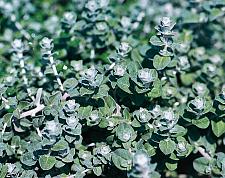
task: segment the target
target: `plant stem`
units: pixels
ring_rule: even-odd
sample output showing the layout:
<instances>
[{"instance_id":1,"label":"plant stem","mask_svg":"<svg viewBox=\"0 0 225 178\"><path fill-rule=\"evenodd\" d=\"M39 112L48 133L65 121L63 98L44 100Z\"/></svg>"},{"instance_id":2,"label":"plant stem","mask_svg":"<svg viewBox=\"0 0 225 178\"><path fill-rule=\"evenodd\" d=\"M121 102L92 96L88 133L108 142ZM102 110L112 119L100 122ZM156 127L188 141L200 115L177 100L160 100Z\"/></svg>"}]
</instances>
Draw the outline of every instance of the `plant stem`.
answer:
<instances>
[{"instance_id":1,"label":"plant stem","mask_svg":"<svg viewBox=\"0 0 225 178\"><path fill-rule=\"evenodd\" d=\"M53 70L54 76L55 74L56 79L61 91L64 91L64 89L60 78L57 71L56 66L54 63L53 57L51 56L50 55L49 59L51 66Z\"/></svg>"},{"instance_id":2,"label":"plant stem","mask_svg":"<svg viewBox=\"0 0 225 178\"><path fill-rule=\"evenodd\" d=\"M200 154L204 157L209 160L211 160L211 156L207 153L206 152L204 148L200 147L197 148L197 149Z\"/></svg>"},{"instance_id":3,"label":"plant stem","mask_svg":"<svg viewBox=\"0 0 225 178\"><path fill-rule=\"evenodd\" d=\"M42 104L38 105L37 106L37 107L28 111L21 113L20 118L23 118L29 116L35 116L36 114L37 113L44 109L45 106Z\"/></svg>"}]
</instances>

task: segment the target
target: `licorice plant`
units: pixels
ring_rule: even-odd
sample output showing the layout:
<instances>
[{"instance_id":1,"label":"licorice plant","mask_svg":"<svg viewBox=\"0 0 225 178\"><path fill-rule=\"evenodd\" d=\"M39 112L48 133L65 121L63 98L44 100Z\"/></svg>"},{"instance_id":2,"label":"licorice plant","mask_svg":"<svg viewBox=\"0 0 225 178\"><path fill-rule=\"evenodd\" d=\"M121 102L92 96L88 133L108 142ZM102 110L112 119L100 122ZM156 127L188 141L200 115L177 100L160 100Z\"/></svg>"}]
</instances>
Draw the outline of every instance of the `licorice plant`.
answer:
<instances>
[{"instance_id":1,"label":"licorice plant","mask_svg":"<svg viewBox=\"0 0 225 178\"><path fill-rule=\"evenodd\" d=\"M176 0L172 1L164 0L153 1L145 0L75 0L0 0L0 178L87 178L104 177L111 178L116 176L120 178L199 177L211 177L216 178L225 177L225 24L225 0Z\"/></svg>"}]
</instances>

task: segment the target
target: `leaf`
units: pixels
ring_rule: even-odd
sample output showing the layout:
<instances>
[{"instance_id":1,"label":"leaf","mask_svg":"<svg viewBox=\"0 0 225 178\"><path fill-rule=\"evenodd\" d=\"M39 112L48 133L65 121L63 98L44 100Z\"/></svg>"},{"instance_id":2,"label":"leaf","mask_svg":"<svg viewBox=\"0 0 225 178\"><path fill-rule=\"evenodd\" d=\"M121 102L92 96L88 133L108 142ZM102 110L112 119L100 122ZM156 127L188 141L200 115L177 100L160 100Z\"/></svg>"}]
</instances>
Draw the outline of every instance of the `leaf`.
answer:
<instances>
[{"instance_id":1,"label":"leaf","mask_svg":"<svg viewBox=\"0 0 225 178\"><path fill-rule=\"evenodd\" d=\"M94 90L88 89L84 87L81 87L80 90L80 94L81 96L93 94L94 92Z\"/></svg>"},{"instance_id":2,"label":"leaf","mask_svg":"<svg viewBox=\"0 0 225 178\"><path fill-rule=\"evenodd\" d=\"M219 17L223 16L224 14L224 13L221 9L217 8L212 8L214 9L211 9L209 17L210 21L212 21L218 18Z\"/></svg>"},{"instance_id":3,"label":"leaf","mask_svg":"<svg viewBox=\"0 0 225 178\"><path fill-rule=\"evenodd\" d=\"M81 119L82 119L86 118L90 116L92 110L92 106L89 106L85 107L80 107L78 110L78 114Z\"/></svg>"},{"instance_id":4,"label":"leaf","mask_svg":"<svg viewBox=\"0 0 225 178\"><path fill-rule=\"evenodd\" d=\"M1 96L6 92L7 88L8 87L4 87L4 85L0 85L0 96Z\"/></svg>"},{"instance_id":5,"label":"leaf","mask_svg":"<svg viewBox=\"0 0 225 178\"><path fill-rule=\"evenodd\" d=\"M10 98L6 98L8 99L8 103L7 104L11 106L16 106L18 102L16 97L8 97Z\"/></svg>"},{"instance_id":6,"label":"leaf","mask_svg":"<svg viewBox=\"0 0 225 178\"><path fill-rule=\"evenodd\" d=\"M100 107L99 110L101 114L102 112L102 115L110 115L108 114L113 113L116 108L116 104L113 98L109 95L110 96L105 97L104 100L104 106Z\"/></svg>"},{"instance_id":7,"label":"leaf","mask_svg":"<svg viewBox=\"0 0 225 178\"><path fill-rule=\"evenodd\" d=\"M73 88L74 88L78 85L78 81L74 78L70 78L66 80L65 80L63 84L64 88L68 89Z\"/></svg>"},{"instance_id":8,"label":"leaf","mask_svg":"<svg viewBox=\"0 0 225 178\"><path fill-rule=\"evenodd\" d=\"M19 177L22 178L30 178L37 177L37 175L35 171L33 170L24 170L21 176Z\"/></svg>"},{"instance_id":9,"label":"leaf","mask_svg":"<svg viewBox=\"0 0 225 178\"><path fill-rule=\"evenodd\" d=\"M67 156L62 159L63 162L68 163L73 162L74 159L72 154L68 154Z\"/></svg>"},{"instance_id":10,"label":"leaf","mask_svg":"<svg viewBox=\"0 0 225 178\"><path fill-rule=\"evenodd\" d=\"M170 132L173 137L184 136L187 132L187 128L186 130L183 126L177 125L175 125L170 131Z\"/></svg>"},{"instance_id":11,"label":"leaf","mask_svg":"<svg viewBox=\"0 0 225 178\"><path fill-rule=\"evenodd\" d=\"M32 122L27 119L24 118L20 120L20 125L24 127L30 127L32 124Z\"/></svg>"},{"instance_id":12,"label":"leaf","mask_svg":"<svg viewBox=\"0 0 225 178\"><path fill-rule=\"evenodd\" d=\"M144 147L146 151L149 156L154 156L156 154L156 150L153 146L148 143L146 143L145 142Z\"/></svg>"},{"instance_id":13,"label":"leaf","mask_svg":"<svg viewBox=\"0 0 225 178\"><path fill-rule=\"evenodd\" d=\"M13 117L13 114L12 113L8 113L4 115L3 118L3 122L7 124L7 126L10 126L12 117Z\"/></svg>"},{"instance_id":14,"label":"leaf","mask_svg":"<svg viewBox=\"0 0 225 178\"><path fill-rule=\"evenodd\" d=\"M51 150L54 151L59 151L68 149L69 145L68 144L65 140L62 139L60 140L53 146Z\"/></svg>"},{"instance_id":15,"label":"leaf","mask_svg":"<svg viewBox=\"0 0 225 178\"><path fill-rule=\"evenodd\" d=\"M195 78L195 74L191 73L183 73L182 75L181 73L181 78L182 84L188 86L192 84L193 84Z\"/></svg>"},{"instance_id":16,"label":"leaf","mask_svg":"<svg viewBox=\"0 0 225 178\"><path fill-rule=\"evenodd\" d=\"M149 97L154 98L160 97L162 92L162 88L160 80L157 79L154 83L153 81L153 88L152 89L148 94Z\"/></svg>"},{"instance_id":17,"label":"leaf","mask_svg":"<svg viewBox=\"0 0 225 178\"><path fill-rule=\"evenodd\" d=\"M61 92L56 92L56 93L52 95L47 98L45 98L46 101L44 102L48 105L59 105L59 104L61 100L62 96Z\"/></svg>"},{"instance_id":18,"label":"leaf","mask_svg":"<svg viewBox=\"0 0 225 178\"><path fill-rule=\"evenodd\" d=\"M48 65L44 71L44 75L50 74L54 74L53 69L49 66Z\"/></svg>"},{"instance_id":19,"label":"leaf","mask_svg":"<svg viewBox=\"0 0 225 178\"><path fill-rule=\"evenodd\" d=\"M170 154L175 150L176 144L175 142L170 139L164 139L166 140L161 140L159 143L159 147L162 152L166 155Z\"/></svg>"},{"instance_id":20,"label":"leaf","mask_svg":"<svg viewBox=\"0 0 225 178\"><path fill-rule=\"evenodd\" d=\"M64 166L66 166L64 165L66 164L61 161L57 160L55 164L55 167L58 168L62 168Z\"/></svg>"},{"instance_id":21,"label":"leaf","mask_svg":"<svg viewBox=\"0 0 225 178\"><path fill-rule=\"evenodd\" d=\"M111 110L112 113L114 111L116 107L116 103L114 99L110 96L107 97L105 97L104 102L105 100L104 104L105 103L104 107L106 107L110 110Z\"/></svg>"},{"instance_id":22,"label":"leaf","mask_svg":"<svg viewBox=\"0 0 225 178\"><path fill-rule=\"evenodd\" d=\"M161 178L161 175L157 172L155 171L151 173L151 178Z\"/></svg>"},{"instance_id":23,"label":"leaf","mask_svg":"<svg viewBox=\"0 0 225 178\"><path fill-rule=\"evenodd\" d=\"M132 94L132 93L129 88L130 84L129 80L129 76L128 75L124 75L124 76L118 79L117 82L118 87L123 90L123 91L127 93Z\"/></svg>"},{"instance_id":24,"label":"leaf","mask_svg":"<svg viewBox=\"0 0 225 178\"><path fill-rule=\"evenodd\" d=\"M102 169L99 165L98 167L94 167L93 170L94 174L98 176L100 176L102 173Z\"/></svg>"},{"instance_id":25,"label":"leaf","mask_svg":"<svg viewBox=\"0 0 225 178\"><path fill-rule=\"evenodd\" d=\"M204 157L200 157L200 158L195 159L193 163L193 166L196 171L202 174L203 174L207 173L205 172L209 164L209 160L208 159Z\"/></svg>"},{"instance_id":26,"label":"leaf","mask_svg":"<svg viewBox=\"0 0 225 178\"><path fill-rule=\"evenodd\" d=\"M137 49L133 49L131 53L131 57L134 61L138 61L140 64L143 60L143 59L140 55L138 50Z\"/></svg>"},{"instance_id":27,"label":"leaf","mask_svg":"<svg viewBox=\"0 0 225 178\"><path fill-rule=\"evenodd\" d=\"M41 168L43 169L41 170L48 170L52 169L56 162L56 158L52 156L46 155L41 155L39 159L39 163Z\"/></svg>"},{"instance_id":28,"label":"leaf","mask_svg":"<svg viewBox=\"0 0 225 178\"><path fill-rule=\"evenodd\" d=\"M127 66L128 72L131 77L131 79L137 78L136 77L139 67L137 66L139 66L137 62L131 61L127 64Z\"/></svg>"},{"instance_id":29,"label":"leaf","mask_svg":"<svg viewBox=\"0 0 225 178\"><path fill-rule=\"evenodd\" d=\"M183 22L181 22L185 24L190 23L199 23L200 21L200 15L199 15L195 13L191 13L188 11L187 11L183 13Z\"/></svg>"},{"instance_id":30,"label":"leaf","mask_svg":"<svg viewBox=\"0 0 225 178\"><path fill-rule=\"evenodd\" d=\"M102 98L106 96L108 96L109 88L106 84L102 84L104 85L100 85L99 89L97 94L93 96L93 98L98 99L98 98Z\"/></svg>"},{"instance_id":31,"label":"leaf","mask_svg":"<svg viewBox=\"0 0 225 178\"><path fill-rule=\"evenodd\" d=\"M97 74L95 78L95 86L99 87L101 84L103 80L103 74Z\"/></svg>"},{"instance_id":32,"label":"leaf","mask_svg":"<svg viewBox=\"0 0 225 178\"><path fill-rule=\"evenodd\" d=\"M17 147L21 146L20 145L20 137L18 136L14 136L11 141L11 145Z\"/></svg>"},{"instance_id":33,"label":"leaf","mask_svg":"<svg viewBox=\"0 0 225 178\"><path fill-rule=\"evenodd\" d=\"M118 169L123 170L129 170L130 167L132 162L132 156L129 152L128 150L122 149L119 149L115 150L112 154L112 160L114 164Z\"/></svg>"},{"instance_id":34,"label":"leaf","mask_svg":"<svg viewBox=\"0 0 225 178\"><path fill-rule=\"evenodd\" d=\"M167 56L162 56L156 55L153 60L153 66L158 70L162 70L168 66L171 61L171 58Z\"/></svg>"},{"instance_id":35,"label":"leaf","mask_svg":"<svg viewBox=\"0 0 225 178\"><path fill-rule=\"evenodd\" d=\"M36 160L33 159L34 156L33 153L29 152L27 152L23 154L21 158L21 162L26 165L28 166L32 166L36 164Z\"/></svg>"},{"instance_id":36,"label":"leaf","mask_svg":"<svg viewBox=\"0 0 225 178\"><path fill-rule=\"evenodd\" d=\"M171 171L175 171L173 170L177 169L177 165L178 165L175 161L174 163L166 162L165 164L167 168Z\"/></svg>"},{"instance_id":37,"label":"leaf","mask_svg":"<svg viewBox=\"0 0 225 178\"><path fill-rule=\"evenodd\" d=\"M1 169L0 176L0 178L5 178L7 174L8 169L7 165L3 165Z\"/></svg>"},{"instance_id":38,"label":"leaf","mask_svg":"<svg viewBox=\"0 0 225 178\"><path fill-rule=\"evenodd\" d=\"M20 101L18 105L18 109L23 110L24 109L28 109L31 104L30 102L24 101Z\"/></svg>"},{"instance_id":39,"label":"leaf","mask_svg":"<svg viewBox=\"0 0 225 178\"><path fill-rule=\"evenodd\" d=\"M156 36L152 36L150 39L150 43L155 46L163 46L164 44L160 39L160 38Z\"/></svg>"},{"instance_id":40,"label":"leaf","mask_svg":"<svg viewBox=\"0 0 225 178\"><path fill-rule=\"evenodd\" d=\"M147 51L151 49L151 46L147 44L144 44L138 47L140 54L140 55L145 56L147 52Z\"/></svg>"},{"instance_id":41,"label":"leaf","mask_svg":"<svg viewBox=\"0 0 225 178\"><path fill-rule=\"evenodd\" d=\"M213 133L218 137L222 136L225 132L225 122L222 120L221 120L217 122L212 120L211 122L212 128Z\"/></svg>"},{"instance_id":42,"label":"leaf","mask_svg":"<svg viewBox=\"0 0 225 178\"><path fill-rule=\"evenodd\" d=\"M210 122L208 118L206 117L198 119L193 119L192 122L195 126L199 127L197 128L205 129L209 126Z\"/></svg>"},{"instance_id":43,"label":"leaf","mask_svg":"<svg viewBox=\"0 0 225 178\"><path fill-rule=\"evenodd\" d=\"M126 123L121 123L117 128L116 133L117 137L123 142L128 142L131 138L132 140L132 136L134 132L134 131L132 127Z\"/></svg>"}]
</instances>

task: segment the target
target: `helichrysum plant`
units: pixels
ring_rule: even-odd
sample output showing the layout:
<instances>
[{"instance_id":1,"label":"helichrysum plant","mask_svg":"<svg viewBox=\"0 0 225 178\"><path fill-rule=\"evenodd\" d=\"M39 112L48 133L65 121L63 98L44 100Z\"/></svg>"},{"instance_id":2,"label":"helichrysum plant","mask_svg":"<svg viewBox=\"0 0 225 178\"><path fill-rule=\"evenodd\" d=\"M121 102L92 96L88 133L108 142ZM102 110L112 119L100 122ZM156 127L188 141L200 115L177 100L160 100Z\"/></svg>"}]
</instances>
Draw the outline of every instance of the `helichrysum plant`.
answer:
<instances>
[{"instance_id":1,"label":"helichrysum plant","mask_svg":"<svg viewBox=\"0 0 225 178\"><path fill-rule=\"evenodd\" d=\"M111 178L116 176L120 178L199 177L225 177L225 41L225 1L221 0L202 1L198 0L169 1L129 0L74 0L62 1L0 0L0 163L0 178L77 178L104 177Z\"/></svg>"}]
</instances>

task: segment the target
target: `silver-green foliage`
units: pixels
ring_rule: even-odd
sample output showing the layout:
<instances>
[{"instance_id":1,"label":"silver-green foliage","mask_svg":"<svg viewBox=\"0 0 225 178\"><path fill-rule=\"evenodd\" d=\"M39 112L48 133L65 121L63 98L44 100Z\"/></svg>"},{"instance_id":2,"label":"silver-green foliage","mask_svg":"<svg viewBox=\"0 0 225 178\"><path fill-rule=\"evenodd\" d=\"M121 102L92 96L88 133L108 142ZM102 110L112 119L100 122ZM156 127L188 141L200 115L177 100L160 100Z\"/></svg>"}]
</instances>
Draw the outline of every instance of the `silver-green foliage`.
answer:
<instances>
[{"instance_id":1,"label":"silver-green foliage","mask_svg":"<svg viewBox=\"0 0 225 178\"><path fill-rule=\"evenodd\" d=\"M7 177L29 178L34 177L54 177L81 178L86 176L143 178L178 177L180 172L190 177L198 177L202 175L213 177L225 177L225 156L224 152L225 142L225 35L225 0L199 1L195 0L187 1L158 1L138 0L134 1L112 0L80 0L62 1L0 0L0 163L0 178ZM181 170L184 162L188 164L185 170Z\"/></svg>"}]
</instances>

